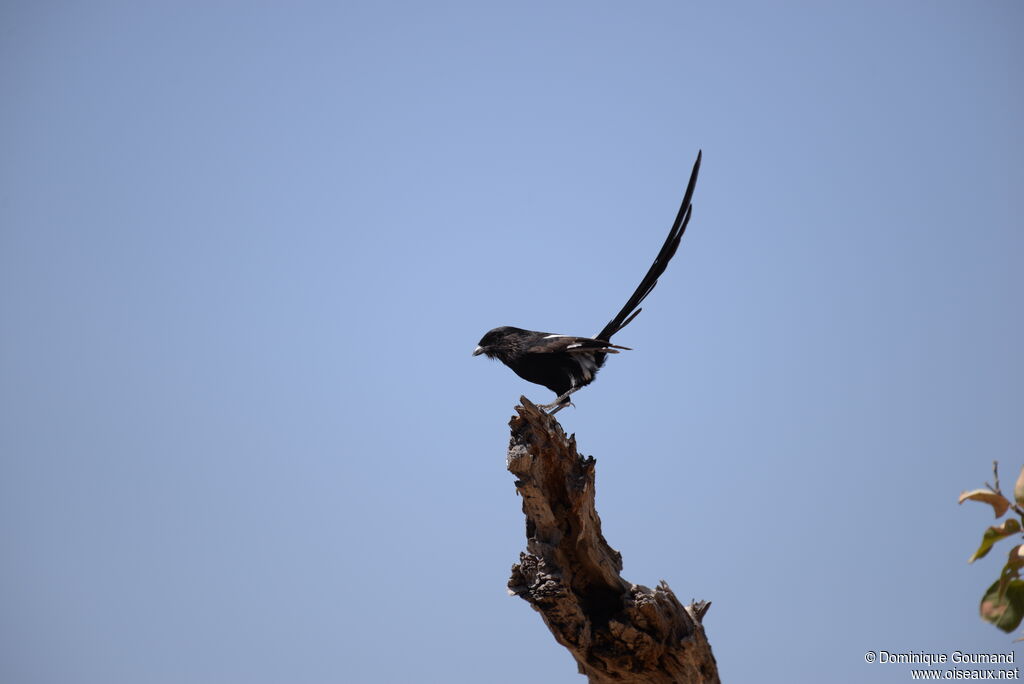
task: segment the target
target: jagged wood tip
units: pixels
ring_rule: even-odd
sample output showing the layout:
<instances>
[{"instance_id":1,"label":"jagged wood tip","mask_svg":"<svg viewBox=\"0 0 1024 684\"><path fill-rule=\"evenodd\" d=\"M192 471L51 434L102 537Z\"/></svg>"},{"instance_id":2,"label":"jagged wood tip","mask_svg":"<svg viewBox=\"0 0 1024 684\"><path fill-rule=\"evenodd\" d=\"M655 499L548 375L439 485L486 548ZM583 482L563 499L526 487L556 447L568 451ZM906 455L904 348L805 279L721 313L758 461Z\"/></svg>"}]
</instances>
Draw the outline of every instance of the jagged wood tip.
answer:
<instances>
[{"instance_id":1,"label":"jagged wood tip","mask_svg":"<svg viewBox=\"0 0 1024 684\"><path fill-rule=\"evenodd\" d=\"M595 459L578 454L574 435L567 436L558 421L523 396L510 422L511 436L506 467L516 478L526 520L527 549L513 567L508 589L531 604L540 614L557 641L571 652L580 670L592 682L666 684L670 682L718 682L717 666L701 622L711 603L698 600L685 608L663 580L654 590L622 579L622 556L605 541L595 506Z\"/></svg>"}]
</instances>

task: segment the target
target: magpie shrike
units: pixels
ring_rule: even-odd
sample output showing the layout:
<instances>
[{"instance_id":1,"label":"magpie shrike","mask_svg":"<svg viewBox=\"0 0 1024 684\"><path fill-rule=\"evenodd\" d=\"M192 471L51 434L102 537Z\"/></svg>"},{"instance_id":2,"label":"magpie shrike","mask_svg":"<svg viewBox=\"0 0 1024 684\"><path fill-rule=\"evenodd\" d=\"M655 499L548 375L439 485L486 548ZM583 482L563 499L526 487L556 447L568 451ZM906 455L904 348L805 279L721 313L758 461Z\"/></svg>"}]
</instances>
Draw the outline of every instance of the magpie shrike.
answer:
<instances>
[{"instance_id":1,"label":"magpie shrike","mask_svg":"<svg viewBox=\"0 0 1024 684\"><path fill-rule=\"evenodd\" d=\"M523 379L546 387L559 395L554 402L540 407L553 414L570 404L569 396L593 381L608 356L630 348L610 344L611 337L631 322L642 311L639 306L654 288L677 249L690 218L692 209L691 202L701 162L701 154L699 150L678 214L666 239L654 262L633 294L615 317L594 338L545 333L507 326L495 328L484 335L473 353L501 361Z\"/></svg>"}]
</instances>

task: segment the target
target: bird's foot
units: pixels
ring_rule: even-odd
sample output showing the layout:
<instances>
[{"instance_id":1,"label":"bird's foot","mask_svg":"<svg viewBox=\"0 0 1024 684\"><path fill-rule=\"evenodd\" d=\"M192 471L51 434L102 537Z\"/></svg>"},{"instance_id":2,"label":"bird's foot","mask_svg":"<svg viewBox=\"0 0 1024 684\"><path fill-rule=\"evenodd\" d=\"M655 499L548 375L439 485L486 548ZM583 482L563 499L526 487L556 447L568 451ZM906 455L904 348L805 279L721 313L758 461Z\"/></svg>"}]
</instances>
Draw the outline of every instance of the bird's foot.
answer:
<instances>
[{"instance_id":1,"label":"bird's foot","mask_svg":"<svg viewBox=\"0 0 1024 684\"><path fill-rule=\"evenodd\" d=\"M557 398L553 403L537 406L543 410L548 411L548 415L553 415L562 409L568 406L576 407L569 399L570 395L571 395L580 388L576 387L571 389Z\"/></svg>"},{"instance_id":2,"label":"bird's foot","mask_svg":"<svg viewBox=\"0 0 1024 684\"><path fill-rule=\"evenodd\" d=\"M564 402L566 403L556 405L552 410L548 411L548 415L552 416L564 408L571 406L575 408L575 404L570 401Z\"/></svg>"}]
</instances>

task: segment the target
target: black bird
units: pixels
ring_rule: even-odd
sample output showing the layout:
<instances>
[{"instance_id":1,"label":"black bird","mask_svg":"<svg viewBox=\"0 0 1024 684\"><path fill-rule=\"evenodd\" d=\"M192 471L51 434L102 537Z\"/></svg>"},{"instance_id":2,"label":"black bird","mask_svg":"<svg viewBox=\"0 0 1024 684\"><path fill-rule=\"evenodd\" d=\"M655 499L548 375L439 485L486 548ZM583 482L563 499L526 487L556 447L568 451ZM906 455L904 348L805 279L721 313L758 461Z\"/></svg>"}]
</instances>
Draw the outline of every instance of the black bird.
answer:
<instances>
[{"instance_id":1,"label":"black bird","mask_svg":"<svg viewBox=\"0 0 1024 684\"><path fill-rule=\"evenodd\" d=\"M496 328L485 334L474 351L473 356L482 354L501 361L523 379L546 387L560 396L552 403L541 407L555 413L570 404L570 395L593 381L607 356L629 348L611 344L610 338L631 322L643 310L638 307L654 288L677 249L690 218L692 209L691 202L701 162L701 152L698 153L679 212L665 241L654 262L633 294L615 317L593 338L580 337L533 331L507 326Z\"/></svg>"}]
</instances>

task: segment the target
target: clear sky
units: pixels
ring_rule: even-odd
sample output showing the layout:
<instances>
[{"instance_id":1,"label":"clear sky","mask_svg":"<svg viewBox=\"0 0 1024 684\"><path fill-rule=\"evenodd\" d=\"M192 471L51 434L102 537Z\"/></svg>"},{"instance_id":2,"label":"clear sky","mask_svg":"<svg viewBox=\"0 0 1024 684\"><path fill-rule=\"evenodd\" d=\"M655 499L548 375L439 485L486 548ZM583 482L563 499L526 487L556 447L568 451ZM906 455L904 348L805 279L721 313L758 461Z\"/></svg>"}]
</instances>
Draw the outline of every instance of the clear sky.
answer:
<instances>
[{"instance_id":1,"label":"clear sky","mask_svg":"<svg viewBox=\"0 0 1024 684\"><path fill-rule=\"evenodd\" d=\"M665 238L698 148L705 159L684 244L639 317L614 340L627 347L558 419L597 460L598 511L630 581L651 586L664 578L681 597L713 600L705 625L725 680L733 682L909 681L908 666L864 663L865 650L1006 652L1020 645L976 617L978 598L997 574L1005 548L968 567L991 510L955 498L990 478L994 458L1011 484L1024 460L1021 190L1024 186L1024 8L1020 2L309 2L3 2L0 15L0 680L21 684L495 683L584 681L526 602L506 595L505 582L525 543L520 503L504 466L508 419L520 394L546 402L552 393L471 352L485 330L504 324L566 334L595 334L627 299Z\"/></svg>"}]
</instances>

